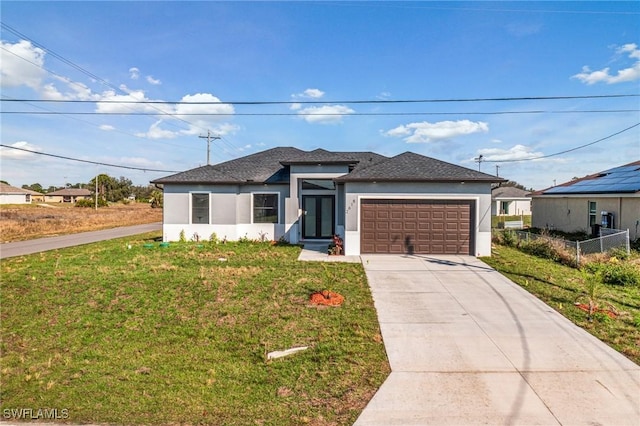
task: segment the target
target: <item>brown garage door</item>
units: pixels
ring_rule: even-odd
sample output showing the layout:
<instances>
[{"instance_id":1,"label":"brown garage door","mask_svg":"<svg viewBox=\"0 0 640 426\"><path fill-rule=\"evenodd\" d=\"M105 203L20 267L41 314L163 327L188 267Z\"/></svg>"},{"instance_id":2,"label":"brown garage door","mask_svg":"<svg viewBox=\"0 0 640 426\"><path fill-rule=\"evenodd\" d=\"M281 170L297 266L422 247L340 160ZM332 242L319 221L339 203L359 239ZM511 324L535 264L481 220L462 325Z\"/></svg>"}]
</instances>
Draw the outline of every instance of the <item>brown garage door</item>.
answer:
<instances>
[{"instance_id":1,"label":"brown garage door","mask_svg":"<svg viewBox=\"0 0 640 426\"><path fill-rule=\"evenodd\" d=\"M461 200L398 200L366 199L361 201L361 253L424 254L473 254L473 201Z\"/></svg>"}]
</instances>

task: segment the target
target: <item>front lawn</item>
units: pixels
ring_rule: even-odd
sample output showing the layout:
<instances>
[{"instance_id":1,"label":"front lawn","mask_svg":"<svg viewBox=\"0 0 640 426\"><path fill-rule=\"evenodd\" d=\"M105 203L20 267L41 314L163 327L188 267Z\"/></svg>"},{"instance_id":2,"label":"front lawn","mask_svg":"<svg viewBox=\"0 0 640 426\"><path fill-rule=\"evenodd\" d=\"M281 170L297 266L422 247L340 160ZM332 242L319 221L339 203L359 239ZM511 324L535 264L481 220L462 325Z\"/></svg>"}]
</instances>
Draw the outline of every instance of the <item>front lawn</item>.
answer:
<instances>
[{"instance_id":1,"label":"front lawn","mask_svg":"<svg viewBox=\"0 0 640 426\"><path fill-rule=\"evenodd\" d=\"M2 410L23 408L68 410L68 423L160 424L297 425L351 424L390 372L371 296L361 264L297 262L299 247L250 242L219 244L174 243L162 248L155 233L135 237L2 260L1 363L2 385L0 399ZM343 306L319 308L308 304L310 293L328 288L346 297ZM267 361L267 352L308 345L309 349L284 358Z\"/></svg>"},{"instance_id":2,"label":"front lawn","mask_svg":"<svg viewBox=\"0 0 640 426\"><path fill-rule=\"evenodd\" d=\"M587 312L575 306L576 302L585 303L589 289L584 282L584 276L581 271L571 267L562 265L551 260L540 258L526 254L513 247L498 245L492 250L492 257L481 258L482 260L537 297L572 321L640 365L640 286L600 284L592 298L602 307L613 305L619 314L614 320L602 312L596 313L590 322Z\"/></svg>"}]
</instances>

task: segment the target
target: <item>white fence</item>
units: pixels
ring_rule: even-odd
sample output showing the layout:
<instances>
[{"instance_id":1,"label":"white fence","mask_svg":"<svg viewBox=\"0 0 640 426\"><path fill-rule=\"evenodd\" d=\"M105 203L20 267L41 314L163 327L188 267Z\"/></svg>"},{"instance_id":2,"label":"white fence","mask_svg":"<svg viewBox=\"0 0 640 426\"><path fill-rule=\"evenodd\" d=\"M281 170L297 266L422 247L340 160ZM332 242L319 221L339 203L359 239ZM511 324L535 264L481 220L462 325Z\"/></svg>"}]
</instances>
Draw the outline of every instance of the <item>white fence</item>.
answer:
<instances>
[{"instance_id":1,"label":"white fence","mask_svg":"<svg viewBox=\"0 0 640 426\"><path fill-rule=\"evenodd\" d=\"M528 241L540 239L544 239L550 241L563 245L567 250L575 253L576 264L580 264L580 258L582 255L607 252L613 249L620 248L625 249L628 255L630 252L630 247L629 230L601 229L600 237L581 241L570 241L545 235L536 234L524 231L514 231L520 241Z\"/></svg>"}]
</instances>

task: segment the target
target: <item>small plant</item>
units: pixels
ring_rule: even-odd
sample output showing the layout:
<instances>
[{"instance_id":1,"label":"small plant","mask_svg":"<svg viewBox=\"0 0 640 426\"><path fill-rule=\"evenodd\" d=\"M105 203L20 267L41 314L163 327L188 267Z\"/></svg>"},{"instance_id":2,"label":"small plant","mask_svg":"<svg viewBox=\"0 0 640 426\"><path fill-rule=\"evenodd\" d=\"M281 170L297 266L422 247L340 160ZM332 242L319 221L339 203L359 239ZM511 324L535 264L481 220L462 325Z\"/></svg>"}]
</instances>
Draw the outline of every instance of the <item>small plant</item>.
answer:
<instances>
[{"instance_id":1,"label":"small plant","mask_svg":"<svg viewBox=\"0 0 640 426\"><path fill-rule=\"evenodd\" d=\"M219 242L218 239L217 234L214 232L212 232L209 238L209 242L213 244L217 244Z\"/></svg>"},{"instance_id":2,"label":"small plant","mask_svg":"<svg viewBox=\"0 0 640 426\"><path fill-rule=\"evenodd\" d=\"M512 247L516 246L516 245L518 241L517 235L513 230L510 229L502 231L501 235L502 239L502 244L508 246Z\"/></svg>"},{"instance_id":3,"label":"small plant","mask_svg":"<svg viewBox=\"0 0 640 426\"><path fill-rule=\"evenodd\" d=\"M180 232L179 237L179 241L182 243L186 242L186 238L184 229L183 228Z\"/></svg>"},{"instance_id":4,"label":"small plant","mask_svg":"<svg viewBox=\"0 0 640 426\"><path fill-rule=\"evenodd\" d=\"M198 242L200 241L200 237L198 233L197 232L193 232L195 233L192 235L191 241Z\"/></svg>"},{"instance_id":5,"label":"small plant","mask_svg":"<svg viewBox=\"0 0 640 426\"><path fill-rule=\"evenodd\" d=\"M259 238L260 242L264 242L267 241L268 233L266 232L261 232L263 231L259 232Z\"/></svg>"},{"instance_id":6,"label":"small plant","mask_svg":"<svg viewBox=\"0 0 640 426\"><path fill-rule=\"evenodd\" d=\"M597 270L593 273L585 269L581 270L583 288L583 292L576 300L576 305L579 307L584 307L587 312L587 317L588 321L593 322L594 314L600 312L610 312L617 314L615 307L611 304L603 300L604 295L602 291L603 284L601 272ZM602 304L606 304L609 309L600 308Z\"/></svg>"}]
</instances>

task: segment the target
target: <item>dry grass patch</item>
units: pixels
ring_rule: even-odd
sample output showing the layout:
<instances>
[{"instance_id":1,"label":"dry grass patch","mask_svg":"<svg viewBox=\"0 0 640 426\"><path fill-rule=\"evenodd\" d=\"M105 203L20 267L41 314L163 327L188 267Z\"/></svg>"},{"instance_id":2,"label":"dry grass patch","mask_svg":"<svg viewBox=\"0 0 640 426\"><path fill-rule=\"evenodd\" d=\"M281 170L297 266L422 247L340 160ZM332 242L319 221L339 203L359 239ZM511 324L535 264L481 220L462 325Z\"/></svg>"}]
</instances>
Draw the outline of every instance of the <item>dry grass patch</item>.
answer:
<instances>
[{"instance_id":1,"label":"dry grass patch","mask_svg":"<svg viewBox=\"0 0 640 426\"><path fill-rule=\"evenodd\" d=\"M1 206L0 211L0 233L3 242L22 241L37 238L68 234L105 229L121 226L127 226L158 222L162 222L162 209L152 209L149 204L143 203L115 204L97 209L81 208L68 204L58 204L41 205L35 204Z\"/></svg>"}]
</instances>

